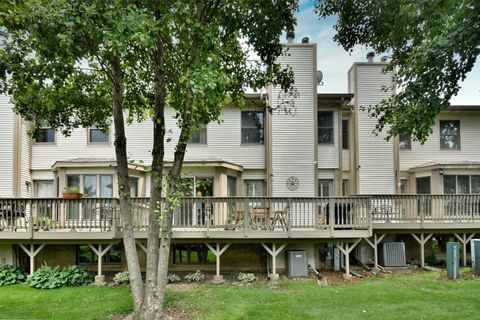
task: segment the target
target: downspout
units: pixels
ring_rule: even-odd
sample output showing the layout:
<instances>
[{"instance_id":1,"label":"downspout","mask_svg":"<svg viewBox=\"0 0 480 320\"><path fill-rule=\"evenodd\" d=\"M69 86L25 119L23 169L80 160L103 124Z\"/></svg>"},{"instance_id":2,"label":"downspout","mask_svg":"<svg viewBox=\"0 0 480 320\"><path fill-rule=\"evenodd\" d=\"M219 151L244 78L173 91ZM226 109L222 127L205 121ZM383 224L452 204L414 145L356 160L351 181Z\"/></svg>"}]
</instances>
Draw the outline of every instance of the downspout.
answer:
<instances>
[{"instance_id":1,"label":"downspout","mask_svg":"<svg viewBox=\"0 0 480 320\"><path fill-rule=\"evenodd\" d=\"M273 197L273 134L273 129L272 120L273 116L271 106L272 101L273 89L271 85L267 87L266 107L265 128L265 157L266 179L267 193L265 194L269 197Z\"/></svg>"}]
</instances>

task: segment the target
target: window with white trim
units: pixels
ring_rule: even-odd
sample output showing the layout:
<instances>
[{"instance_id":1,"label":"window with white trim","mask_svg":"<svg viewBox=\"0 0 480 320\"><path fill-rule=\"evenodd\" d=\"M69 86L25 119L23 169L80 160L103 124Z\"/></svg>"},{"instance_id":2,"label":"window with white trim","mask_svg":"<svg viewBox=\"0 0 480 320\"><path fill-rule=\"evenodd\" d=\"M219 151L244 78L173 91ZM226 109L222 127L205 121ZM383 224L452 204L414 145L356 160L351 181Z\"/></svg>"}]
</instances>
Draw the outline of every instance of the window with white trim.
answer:
<instances>
[{"instance_id":1,"label":"window with white trim","mask_svg":"<svg viewBox=\"0 0 480 320\"><path fill-rule=\"evenodd\" d=\"M321 197L328 197L332 196L333 190L333 180L331 179L319 179L318 182L318 196Z\"/></svg>"},{"instance_id":2,"label":"window with white trim","mask_svg":"<svg viewBox=\"0 0 480 320\"><path fill-rule=\"evenodd\" d=\"M55 143L55 129L52 128L46 121L41 119L42 120L38 120L38 128L35 132L35 142L38 143Z\"/></svg>"},{"instance_id":3,"label":"window with white trim","mask_svg":"<svg viewBox=\"0 0 480 320\"><path fill-rule=\"evenodd\" d=\"M480 175L443 175L444 190L444 194L480 194Z\"/></svg>"},{"instance_id":4,"label":"window with white trim","mask_svg":"<svg viewBox=\"0 0 480 320\"><path fill-rule=\"evenodd\" d=\"M95 125L93 126L88 128L88 138L89 143L109 143L109 136L108 132L104 132L104 128L103 130Z\"/></svg>"},{"instance_id":5,"label":"window with white trim","mask_svg":"<svg viewBox=\"0 0 480 320\"><path fill-rule=\"evenodd\" d=\"M245 180L245 185L246 195L249 197L256 197L265 196L266 192L265 183L263 180Z\"/></svg>"},{"instance_id":6,"label":"window with white trim","mask_svg":"<svg viewBox=\"0 0 480 320\"><path fill-rule=\"evenodd\" d=\"M440 149L460 149L460 120L442 120L439 122L440 128Z\"/></svg>"},{"instance_id":7,"label":"window with white trim","mask_svg":"<svg viewBox=\"0 0 480 320\"><path fill-rule=\"evenodd\" d=\"M318 144L334 144L334 117L332 111L324 112L326 111L319 111L318 114Z\"/></svg>"},{"instance_id":8,"label":"window with white trim","mask_svg":"<svg viewBox=\"0 0 480 320\"><path fill-rule=\"evenodd\" d=\"M256 144L264 144L264 111L241 111L241 141L243 144L247 144L251 143Z\"/></svg>"},{"instance_id":9,"label":"window with white trim","mask_svg":"<svg viewBox=\"0 0 480 320\"><path fill-rule=\"evenodd\" d=\"M189 142L191 144L207 144L207 127L206 125L202 125L196 130L192 132Z\"/></svg>"}]
</instances>

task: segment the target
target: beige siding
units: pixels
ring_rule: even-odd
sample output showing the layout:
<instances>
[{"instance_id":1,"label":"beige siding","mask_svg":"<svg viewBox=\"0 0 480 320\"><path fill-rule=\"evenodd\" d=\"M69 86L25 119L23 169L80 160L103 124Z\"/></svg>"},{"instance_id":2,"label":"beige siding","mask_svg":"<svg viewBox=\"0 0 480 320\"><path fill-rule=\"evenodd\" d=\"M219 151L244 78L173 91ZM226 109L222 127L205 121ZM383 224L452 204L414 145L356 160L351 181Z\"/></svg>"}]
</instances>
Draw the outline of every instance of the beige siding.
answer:
<instances>
[{"instance_id":1,"label":"beige siding","mask_svg":"<svg viewBox=\"0 0 480 320\"><path fill-rule=\"evenodd\" d=\"M367 111L361 111L361 108L371 106L378 104L381 100L389 97L392 93L383 91L384 86L391 86L392 82L392 74L382 74L383 64L368 64L364 63L353 66L357 70L356 81L357 79L355 95L357 99L356 112L358 112L358 131L359 157L359 194L395 193L395 170L394 147L393 141L385 142L385 132L376 136L372 133L378 120L370 117Z\"/></svg>"},{"instance_id":2,"label":"beige siding","mask_svg":"<svg viewBox=\"0 0 480 320\"><path fill-rule=\"evenodd\" d=\"M207 128L207 145L191 145L187 148L186 161L201 160L222 160L231 162L253 169L263 169L265 165L265 153L263 145L247 146L241 144L241 125L240 110L226 108L221 115L222 123L210 123ZM76 158L115 158L113 143L97 145L87 143L87 134L86 129L76 129L69 138L57 133L57 144L34 144L32 150L33 155L32 164L32 169L43 169L50 168L55 161ZM152 131L153 127L152 121L148 120L142 123L135 123L127 127L126 131L129 157L134 160L143 161L148 165L151 161L151 152L153 141ZM173 160L173 156L175 145L178 139L179 131L175 124L174 114L172 110L167 110L166 115L167 128L172 130L165 136L172 139L166 145L166 160ZM113 142L113 132L110 138Z\"/></svg>"},{"instance_id":3,"label":"beige siding","mask_svg":"<svg viewBox=\"0 0 480 320\"><path fill-rule=\"evenodd\" d=\"M428 138L427 142L423 145L417 142L412 141L412 150L400 150L400 170L405 171L412 167L432 161L437 162L442 162L446 161L450 162L470 160L471 161L480 161L480 112L444 112L440 114L435 122L433 133ZM460 126L461 150L444 150L440 149L439 120L460 120Z\"/></svg>"},{"instance_id":4,"label":"beige siding","mask_svg":"<svg viewBox=\"0 0 480 320\"><path fill-rule=\"evenodd\" d=\"M28 122L22 120L20 125L21 129L20 137L21 141L20 150L21 154L20 159L21 163L20 174L20 197L30 197L33 193L31 181L30 170L30 138L28 133L30 126ZM30 184L27 187L27 182Z\"/></svg>"},{"instance_id":5,"label":"beige siding","mask_svg":"<svg viewBox=\"0 0 480 320\"><path fill-rule=\"evenodd\" d=\"M350 169L350 150L342 150L342 170L345 171L349 171Z\"/></svg>"},{"instance_id":6,"label":"beige siding","mask_svg":"<svg viewBox=\"0 0 480 320\"><path fill-rule=\"evenodd\" d=\"M9 102L9 98L6 96L0 95L0 197L13 197L13 172L14 134L14 114L12 110L12 106Z\"/></svg>"},{"instance_id":7,"label":"beige siding","mask_svg":"<svg viewBox=\"0 0 480 320\"><path fill-rule=\"evenodd\" d=\"M316 166L315 162L316 108L316 94L315 45L290 45L289 55L283 55L280 61L284 65L291 65L295 74L295 85L300 95L295 102L296 112L294 116L274 112L272 119L273 180L273 196L314 196L316 183L315 177ZM286 181L291 175L299 179L299 187L294 192L286 188ZM275 108L278 98L279 88L273 88L272 104Z\"/></svg>"}]
</instances>

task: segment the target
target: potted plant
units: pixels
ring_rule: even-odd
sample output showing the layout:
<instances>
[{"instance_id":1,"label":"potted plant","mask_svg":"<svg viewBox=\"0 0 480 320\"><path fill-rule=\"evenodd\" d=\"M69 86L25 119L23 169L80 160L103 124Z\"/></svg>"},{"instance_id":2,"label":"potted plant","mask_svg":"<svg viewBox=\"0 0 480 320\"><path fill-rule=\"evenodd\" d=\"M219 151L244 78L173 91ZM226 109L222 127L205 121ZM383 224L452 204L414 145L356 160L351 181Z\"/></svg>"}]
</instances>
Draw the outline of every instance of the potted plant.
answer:
<instances>
[{"instance_id":1,"label":"potted plant","mask_svg":"<svg viewBox=\"0 0 480 320\"><path fill-rule=\"evenodd\" d=\"M43 229L41 230L48 231L53 225L53 220L46 216L40 216L37 219L37 223L38 225L37 227L36 225L36 230L38 230L38 226L40 227Z\"/></svg>"},{"instance_id":2,"label":"potted plant","mask_svg":"<svg viewBox=\"0 0 480 320\"><path fill-rule=\"evenodd\" d=\"M81 199L83 195L78 187L70 187L64 189L63 196L64 199Z\"/></svg>"}]
</instances>

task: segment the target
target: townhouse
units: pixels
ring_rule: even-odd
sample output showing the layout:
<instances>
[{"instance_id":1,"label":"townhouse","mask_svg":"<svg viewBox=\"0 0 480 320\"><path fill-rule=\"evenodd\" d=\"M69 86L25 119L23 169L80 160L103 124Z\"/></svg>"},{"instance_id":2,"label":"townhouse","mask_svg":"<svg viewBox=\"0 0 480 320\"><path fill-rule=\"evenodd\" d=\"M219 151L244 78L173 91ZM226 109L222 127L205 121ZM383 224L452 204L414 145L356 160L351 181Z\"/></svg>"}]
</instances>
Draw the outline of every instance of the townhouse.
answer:
<instances>
[{"instance_id":1,"label":"townhouse","mask_svg":"<svg viewBox=\"0 0 480 320\"><path fill-rule=\"evenodd\" d=\"M190 184L186 196L174 218L174 240L170 269L179 271L197 269L220 272L220 256L222 270L265 270L273 277L289 266L283 251L302 250L307 264L322 267L343 263L347 276L351 254L366 263L378 263L378 249L381 242L403 242L407 248L407 259L416 258L423 266L426 246L430 249L432 238L445 239L456 237L466 245L480 228L480 140L480 106L453 106L439 115L428 141L423 146L403 135L385 142L385 133L373 134L376 122L364 109L392 95L392 73L383 73L384 61L355 62L348 72L348 93L323 93L318 85L317 46L305 39L300 43L284 44L288 53L280 58L281 63L292 67L295 75L294 96L288 96L278 88L268 87L260 93L248 94L245 108L225 105L219 123L210 123L194 133L188 147L183 171L184 179ZM106 133L95 127L76 129L68 138L41 122L41 135L34 140L27 135L30 124L14 114L8 97L2 96L0 102L0 262L22 265L32 271L41 264L80 264L97 271L99 276L126 269L117 206L118 188L112 130ZM143 264L151 181L148 171L153 140L151 120L127 126L129 166L139 251ZM172 110L166 110L166 121L169 129L166 155L167 165L172 161L174 148L179 133ZM64 189L78 187L84 196L79 200L63 199Z\"/></svg>"}]
</instances>

